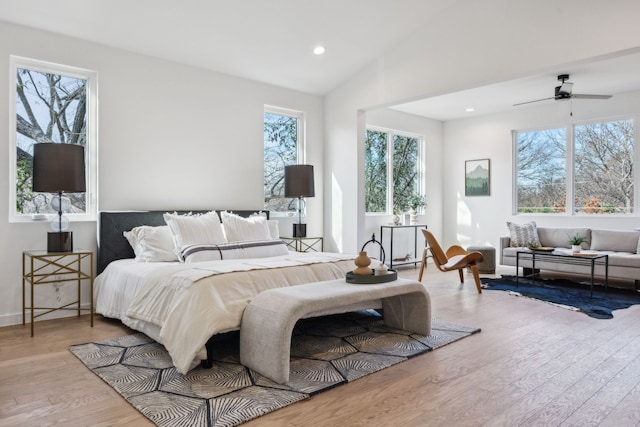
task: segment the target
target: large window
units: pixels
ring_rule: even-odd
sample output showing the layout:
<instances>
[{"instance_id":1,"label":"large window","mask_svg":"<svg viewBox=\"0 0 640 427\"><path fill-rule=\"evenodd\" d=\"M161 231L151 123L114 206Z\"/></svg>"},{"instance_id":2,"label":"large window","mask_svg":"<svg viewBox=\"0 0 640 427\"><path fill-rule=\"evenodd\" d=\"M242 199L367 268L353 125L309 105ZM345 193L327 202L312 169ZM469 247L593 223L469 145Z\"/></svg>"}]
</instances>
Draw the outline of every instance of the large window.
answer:
<instances>
[{"instance_id":1,"label":"large window","mask_svg":"<svg viewBox=\"0 0 640 427\"><path fill-rule=\"evenodd\" d=\"M517 213L631 214L634 210L634 177L633 173L635 121L631 119L575 125L571 127L521 132L514 132L516 176L515 197Z\"/></svg>"},{"instance_id":2,"label":"large window","mask_svg":"<svg viewBox=\"0 0 640 427\"><path fill-rule=\"evenodd\" d=\"M276 214L296 211L296 204L290 199L284 198L284 166L304 163L304 113L273 107L265 107L264 116L264 208Z\"/></svg>"},{"instance_id":3,"label":"large window","mask_svg":"<svg viewBox=\"0 0 640 427\"><path fill-rule=\"evenodd\" d=\"M367 213L381 213L404 212L411 208L412 200L417 196L422 195L421 175L422 171L420 159L422 151L422 137L393 131L387 129L369 128L366 135L365 146L365 209Z\"/></svg>"},{"instance_id":4,"label":"large window","mask_svg":"<svg viewBox=\"0 0 640 427\"><path fill-rule=\"evenodd\" d=\"M30 221L34 214L52 214L56 212L50 205L53 194L32 192L32 164L34 144L43 142L81 145L85 147L85 174L87 178L86 193L64 193L71 203L65 213L75 219L95 219L96 215L96 110L96 74L90 71L11 56L12 87L16 88L12 95L10 116L11 136L10 170L12 179L10 195L10 221Z\"/></svg>"}]
</instances>

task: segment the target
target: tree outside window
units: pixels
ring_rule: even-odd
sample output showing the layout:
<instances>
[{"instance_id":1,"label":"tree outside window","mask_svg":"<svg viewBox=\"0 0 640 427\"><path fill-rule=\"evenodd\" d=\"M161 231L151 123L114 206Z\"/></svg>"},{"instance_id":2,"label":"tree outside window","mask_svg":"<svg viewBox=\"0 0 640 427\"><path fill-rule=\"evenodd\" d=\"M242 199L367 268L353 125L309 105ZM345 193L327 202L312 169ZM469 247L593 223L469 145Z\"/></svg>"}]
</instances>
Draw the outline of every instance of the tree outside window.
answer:
<instances>
[{"instance_id":1,"label":"tree outside window","mask_svg":"<svg viewBox=\"0 0 640 427\"><path fill-rule=\"evenodd\" d=\"M421 138L388 130L371 128L367 130L365 142L365 209L367 213L382 213L405 212L412 208L413 201L421 194L420 177L420 166Z\"/></svg>"},{"instance_id":2,"label":"tree outside window","mask_svg":"<svg viewBox=\"0 0 640 427\"><path fill-rule=\"evenodd\" d=\"M633 214L634 196L634 180L633 168L635 121L630 119L596 123L575 125L571 134L564 128L524 132L516 132L516 212L523 213ZM567 172L567 166L571 172L571 176ZM573 158L568 154L573 152Z\"/></svg>"},{"instance_id":3,"label":"tree outside window","mask_svg":"<svg viewBox=\"0 0 640 427\"><path fill-rule=\"evenodd\" d=\"M32 172L33 146L37 143L50 143L73 144L84 146L87 153L95 153L91 146L94 137L91 129L90 117L95 121L94 106L95 101L91 97L91 92L95 90L95 74L74 68L24 59L12 58L12 68L15 72L15 127L14 131L15 147L14 173L15 192L11 194L15 208L12 217L29 216L35 213L55 213L49 203L54 194L46 193L36 193L32 191ZM88 193L64 193L71 203L67 213L85 215L95 215L94 203L87 204L87 198L91 199L94 191L88 184ZM86 168L95 168L95 162L87 158ZM90 178L96 175L88 170L86 176Z\"/></svg>"},{"instance_id":4,"label":"tree outside window","mask_svg":"<svg viewBox=\"0 0 640 427\"><path fill-rule=\"evenodd\" d=\"M287 212L296 210L296 206L291 199L284 198L284 166L301 163L303 144L303 113L295 112L272 107L265 108L264 117L264 208L272 212Z\"/></svg>"}]
</instances>

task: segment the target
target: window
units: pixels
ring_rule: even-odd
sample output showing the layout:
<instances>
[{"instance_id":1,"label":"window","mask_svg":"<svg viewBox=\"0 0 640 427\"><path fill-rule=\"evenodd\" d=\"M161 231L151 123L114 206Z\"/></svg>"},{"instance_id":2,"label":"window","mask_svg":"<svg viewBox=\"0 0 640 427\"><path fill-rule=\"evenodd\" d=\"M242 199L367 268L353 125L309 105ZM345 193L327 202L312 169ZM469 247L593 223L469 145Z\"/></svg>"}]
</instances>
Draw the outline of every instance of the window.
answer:
<instances>
[{"instance_id":1,"label":"window","mask_svg":"<svg viewBox=\"0 0 640 427\"><path fill-rule=\"evenodd\" d=\"M284 198L284 166L304 163L304 113L273 107L265 107L264 116L264 208L276 214L296 211L296 205L294 200Z\"/></svg>"},{"instance_id":2,"label":"window","mask_svg":"<svg viewBox=\"0 0 640 427\"><path fill-rule=\"evenodd\" d=\"M395 211L403 212L410 209L411 200L414 196L422 194L421 177L421 167L422 137L385 129L369 128L366 135L365 144L365 209L367 213L391 213Z\"/></svg>"},{"instance_id":3,"label":"window","mask_svg":"<svg viewBox=\"0 0 640 427\"><path fill-rule=\"evenodd\" d=\"M516 213L529 213L628 214L632 214L634 210L634 181L633 169L635 121L631 119L575 125L571 127L523 132L515 132L516 198Z\"/></svg>"},{"instance_id":4,"label":"window","mask_svg":"<svg viewBox=\"0 0 640 427\"><path fill-rule=\"evenodd\" d=\"M95 220L96 216L97 136L97 99L97 76L95 72L23 58L11 56L11 85L17 89L11 94L10 111L11 146L10 155L11 186L10 197L10 221L31 221L33 214L39 213L50 214L56 211L48 205L54 195L49 193L33 193L32 188L32 160L34 143L49 142L81 145L85 147L87 187L86 193L64 194L70 201L70 208L65 212L73 220Z\"/></svg>"}]
</instances>

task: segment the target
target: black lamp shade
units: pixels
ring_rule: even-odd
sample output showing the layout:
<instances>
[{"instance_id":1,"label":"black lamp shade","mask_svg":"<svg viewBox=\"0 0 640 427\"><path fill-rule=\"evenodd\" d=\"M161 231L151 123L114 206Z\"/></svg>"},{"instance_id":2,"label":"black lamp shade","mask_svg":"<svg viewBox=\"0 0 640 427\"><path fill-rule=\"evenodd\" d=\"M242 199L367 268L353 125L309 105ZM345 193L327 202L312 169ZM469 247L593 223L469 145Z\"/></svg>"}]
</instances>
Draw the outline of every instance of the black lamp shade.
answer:
<instances>
[{"instance_id":1,"label":"black lamp shade","mask_svg":"<svg viewBox=\"0 0 640 427\"><path fill-rule=\"evenodd\" d=\"M73 193L86 191L85 167L85 151L83 146L74 144L52 143L39 143L34 145L33 160L32 189L36 192L56 193L59 201L58 213L59 231L48 233L47 242L47 252L69 252L73 250L73 236L71 231L62 231L62 205L61 200L63 192Z\"/></svg>"},{"instance_id":2,"label":"black lamp shade","mask_svg":"<svg viewBox=\"0 0 640 427\"><path fill-rule=\"evenodd\" d=\"M285 167L285 197L315 197L313 165L290 165Z\"/></svg>"},{"instance_id":3,"label":"black lamp shade","mask_svg":"<svg viewBox=\"0 0 640 427\"><path fill-rule=\"evenodd\" d=\"M33 178L32 185L33 191L42 192L58 193L63 192L70 193L86 191L85 167L85 154L84 147L76 144L48 143L40 143L34 145L33 164Z\"/></svg>"}]
</instances>

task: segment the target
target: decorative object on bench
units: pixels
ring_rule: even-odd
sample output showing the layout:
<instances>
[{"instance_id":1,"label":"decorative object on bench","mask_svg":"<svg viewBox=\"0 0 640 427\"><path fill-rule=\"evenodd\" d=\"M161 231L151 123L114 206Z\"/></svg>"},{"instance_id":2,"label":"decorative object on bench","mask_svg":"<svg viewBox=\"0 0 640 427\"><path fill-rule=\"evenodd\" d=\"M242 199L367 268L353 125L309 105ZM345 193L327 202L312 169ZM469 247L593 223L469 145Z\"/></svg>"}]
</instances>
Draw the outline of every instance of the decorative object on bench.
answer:
<instances>
[{"instance_id":1,"label":"decorative object on bench","mask_svg":"<svg viewBox=\"0 0 640 427\"><path fill-rule=\"evenodd\" d=\"M470 268L472 272L478 293L482 292L481 284L479 276L478 266L484 259L482 253L478 252L468 252L459 245L454 245L447 249L446 254L436 239L427 229L421 229L428 243L428 247L424 249L418 281L422 281L422 277L427 260L427 251L430 251L436 267L441 271L445 272L458 270L460 282L464 284L464 277L463 273L465 268Z\"/></svg>"},{"instance_id":2,"label":"decorative object on bench","mask_svg":"<svg viewBox=\"0 0 640 427\"><path fill-rule=\"evenodd\" d=\"M613 317L613 311L627 308L636 304L640 304L640 294L633 290L611 288L605 293L601 288L591 297L589 287L584 283L579 283L565 279L539 279L535 280L519 278L517 285L515 276L503 276L495 279L483 278L482 285L485 290L497 290L506 291L515 296L521 296L534 299L556 305L563 308L581 312L591 317L601 319L609 319Z\"/></svg>"},{"instance_id":3,"label":"decorative object on bench","mask_svg":"<svg viewBox=\"0 0 640 427\"><path fill-rule=\"evenodd\" d=\"M428 336L431 330L431 306L430 297L423 284L415 281L402 279L387 283L373 284L366 286L353 286L340 279L329 281L311 283L263 291L254 297L244 311L240 331L240 357L241 363L280 384L288 383L291 369L289 365L292 331L297 321L301 318L354 311L354 307L373 307L381 300L385 325L390 327Z\"/></svg>"},{"instance_id":4,"label":"decorative object on bench","mask_svg":"<svg viewBox=\"0 0 640 427\"><path fill-rule=\"evenodd\" d=\"M419 354L432 351L478 332L478 328L464 326L436 319L432 320L432 335L427 337L399 333L381 324L380 315L374 312L368 311L305 319L297 323L291 349L293 371L286 387L278 385L239 364L238 334L234 333L216 347L212 369L197 368L183 376L177 373L166 350L160 345L142 334L130 335L96 343L90 343L71 346L70 351L92 371L143 415L160 427L177 426L202 427L238 425L312 396L345 384L404 361Z\"/></svg>"},{"instance_id":5,"label":"decorative object on bench","mask_svg":"<svg viewBox=\"0 0 640 427\"><path fill-rule=\"evenodd\" d=\"M355 269L346 273L346 280L348 283L361 284L373 284L390 282L397 279L397 273L395 270L386 268L385 259L386 257L384 249L380 242L375 239L375 234L372 234L372 238L363 245L361 249L360 254L354 261L358 268ZM365 249L370 244L377 244L382 258L377 268L374 269L370 268L371 259L369 258Z\"/></svg>"}]
</instances>

